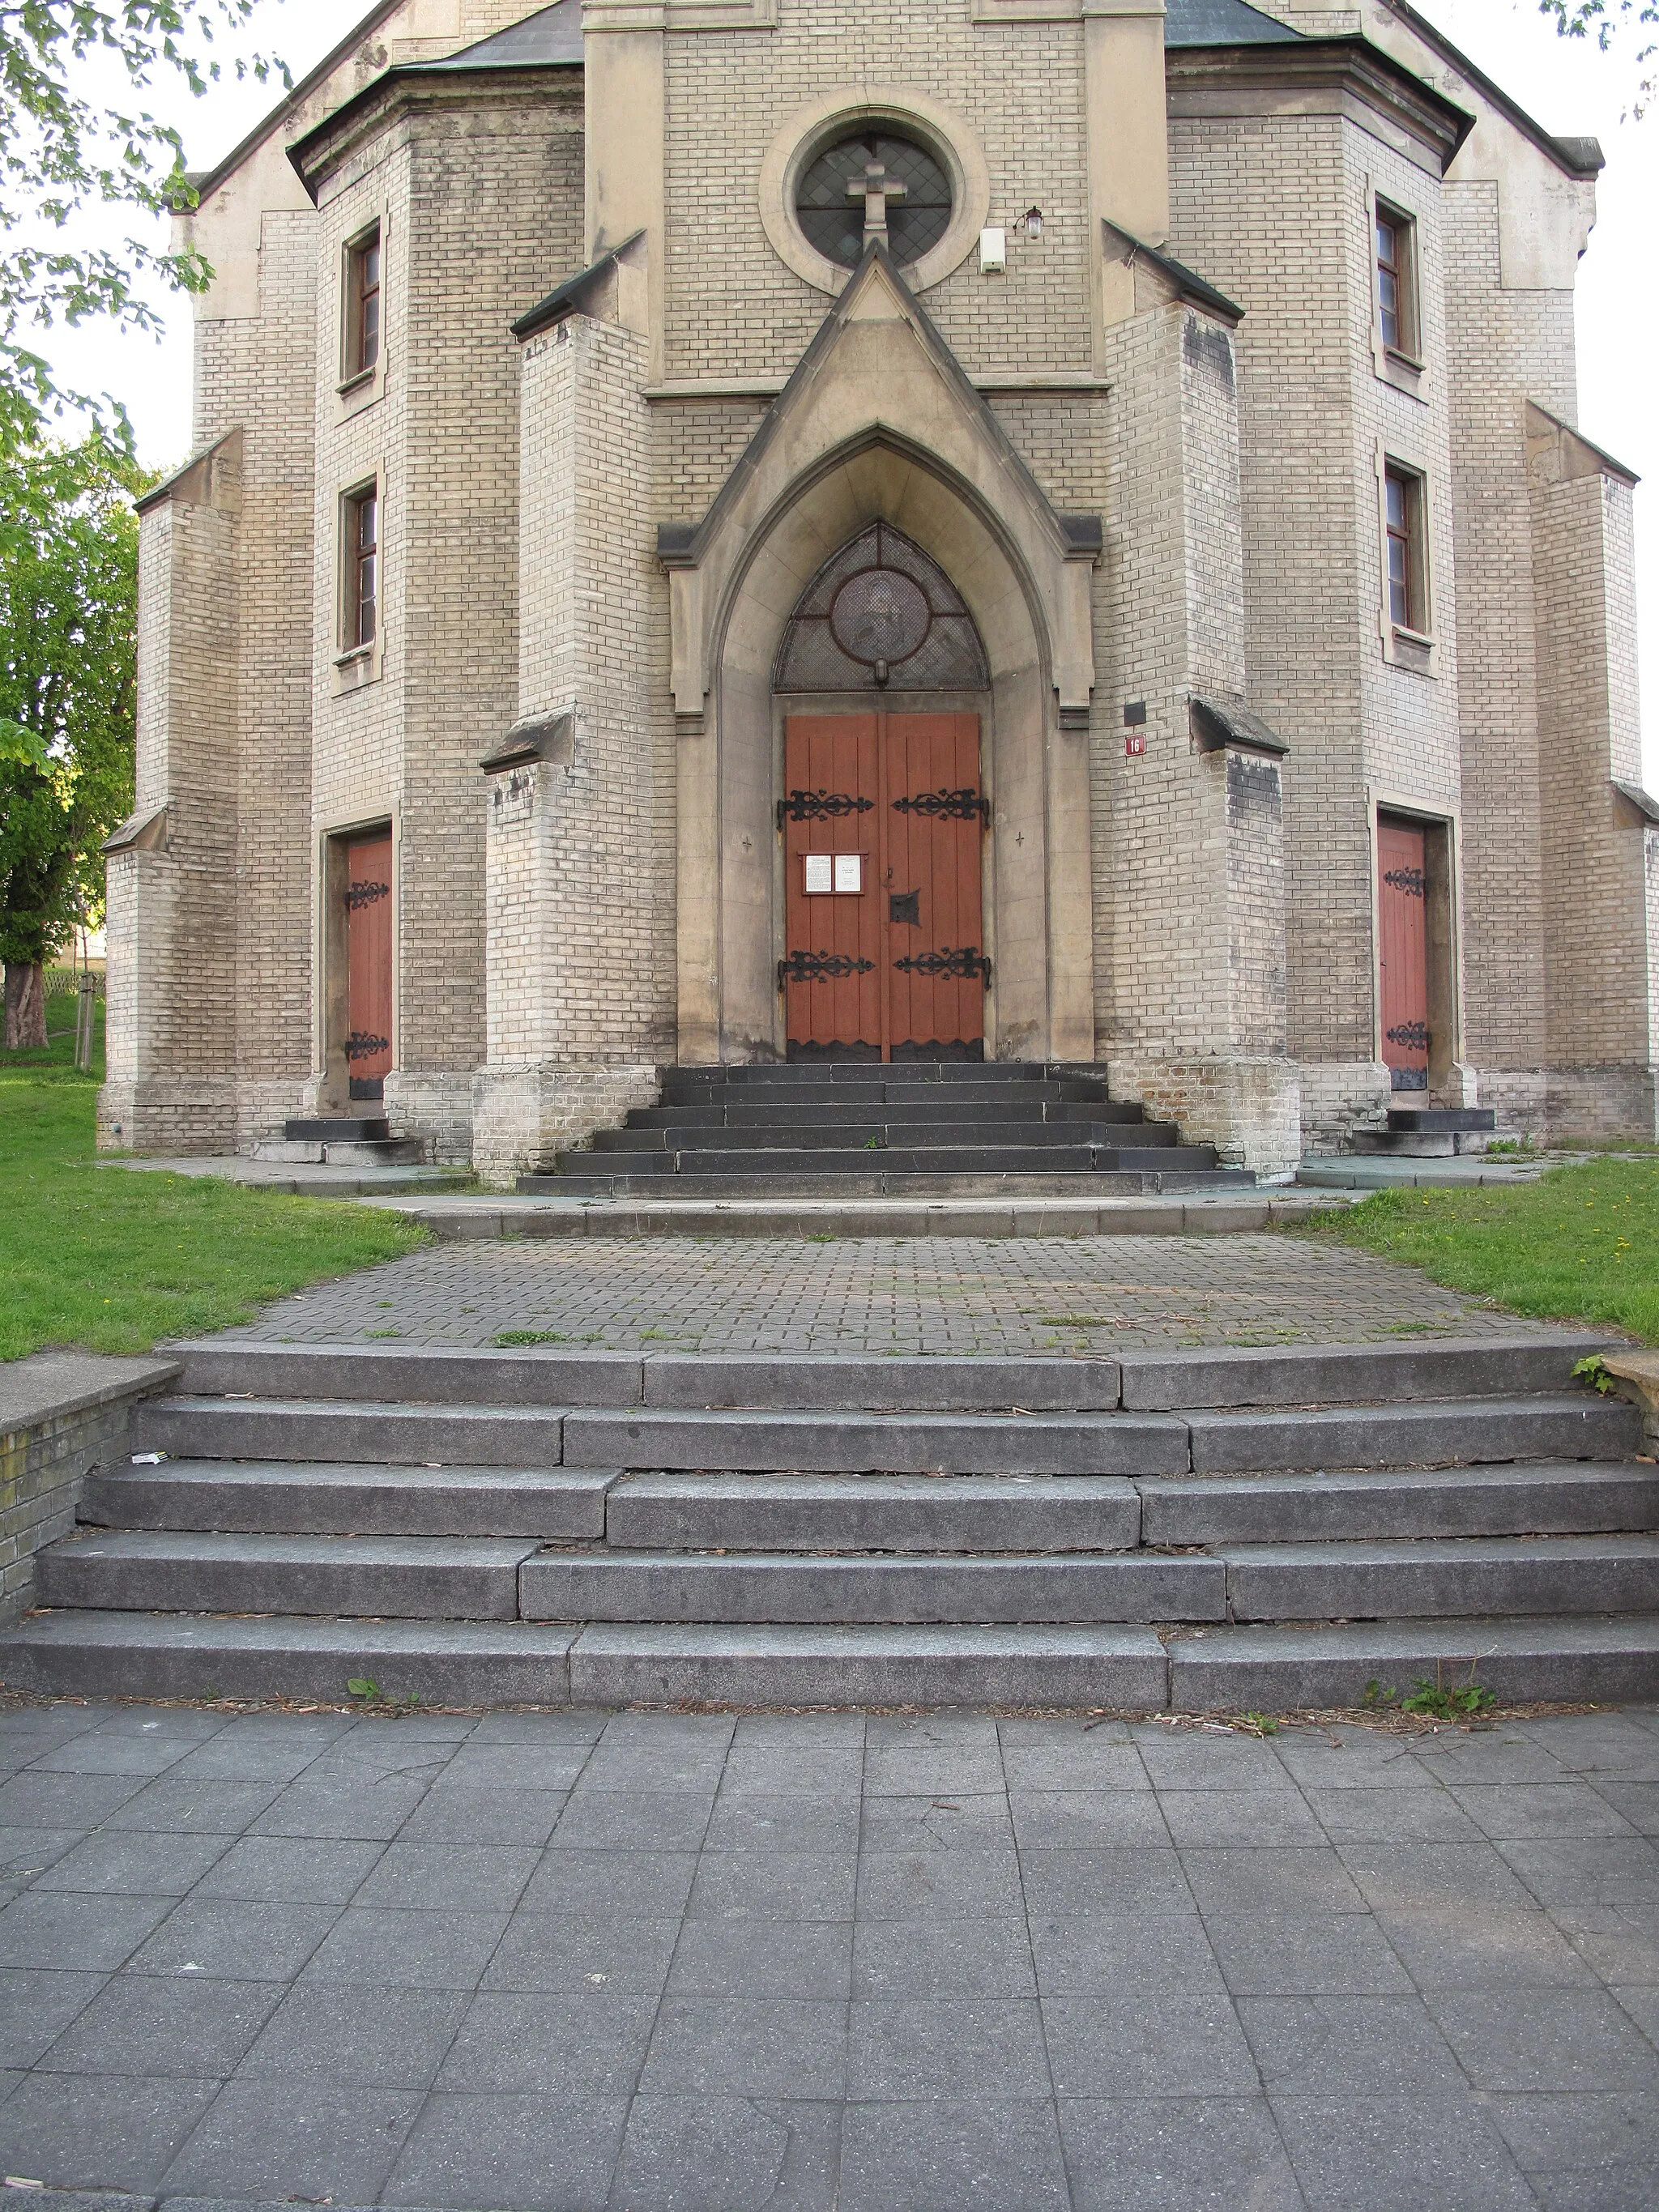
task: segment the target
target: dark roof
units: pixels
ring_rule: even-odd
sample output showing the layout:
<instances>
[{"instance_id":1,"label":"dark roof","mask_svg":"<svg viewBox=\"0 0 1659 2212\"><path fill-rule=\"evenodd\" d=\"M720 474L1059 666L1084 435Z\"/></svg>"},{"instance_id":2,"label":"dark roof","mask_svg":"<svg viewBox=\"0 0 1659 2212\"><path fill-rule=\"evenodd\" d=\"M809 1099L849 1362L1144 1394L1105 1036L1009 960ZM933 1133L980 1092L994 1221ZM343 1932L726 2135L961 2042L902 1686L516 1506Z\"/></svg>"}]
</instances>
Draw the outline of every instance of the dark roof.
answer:
<instances>
[{"instance_id":1,"label":"dark roof","mask_svg":"<svg viewBox=\"0 0 1659 2212\"><path fill-rule=\"evenodd\" d=\"M1161 272L1182 296L1235 324L1243 319L1245 310L1182 262L1141 240L1107 217L1104 227L1126 242L1130 252L1121 258L1127 261L1143 260Z\"/></svg>"},{"instance_id":2,"label":"dark roof","mask_svg":"<svg viewBox=\"0 0 1659 2212\"><path fill-rule=\"evenodd\" d=\"M583 58L580 0L554 0L554 3L471 46L446 58L404 65L411 71L431 72L581 64Z\"/></svg>"},{"instance_id":3,"label":"dark roof","mask_svg":"<svg viewBox=\"0 0 1659 2212\"><path fill-rule=\"evenodd\" d=\"M1288 43L1300 40L1302 33L1241 0L1166 0L1164 44L1166 47L1206 46L1262 43Z\"/></svg>"},{"instance_id":4,"label":"dark roof","mask_svg":"<svg viewBox=\"0 0 1659 2212\"><path fill-rule=\"evenodd\" d=\"M584 288L614 265L620 256L646 234L640 229L588 266L562 281L556 289L509 325L514 336L523 338L532 335L560 319L562 313L574 307Z\"/></svg>"}]
</instances>

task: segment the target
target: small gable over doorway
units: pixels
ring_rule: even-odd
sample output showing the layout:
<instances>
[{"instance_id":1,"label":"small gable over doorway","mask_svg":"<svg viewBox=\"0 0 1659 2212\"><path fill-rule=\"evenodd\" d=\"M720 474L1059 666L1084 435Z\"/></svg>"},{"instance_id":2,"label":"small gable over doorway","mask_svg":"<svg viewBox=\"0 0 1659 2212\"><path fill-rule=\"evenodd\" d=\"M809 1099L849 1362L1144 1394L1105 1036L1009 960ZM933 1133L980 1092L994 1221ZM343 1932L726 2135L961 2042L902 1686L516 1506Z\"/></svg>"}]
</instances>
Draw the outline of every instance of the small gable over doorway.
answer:
<instances>
[{"instance_id":1,"label":"small gable over doorway","mask_svg":"<svg viewBox=\"0 0 1659 2212\"><path fill-rule=\"evenodd\" d=\"M989 670L981 641L968 608L936 562L892 525L878 520L859 533L823 564L801 596L781 637L774 672L774 690L791 694L887 689L896 691L977 691L989 688Z\"/></svg>"}]
</instances>

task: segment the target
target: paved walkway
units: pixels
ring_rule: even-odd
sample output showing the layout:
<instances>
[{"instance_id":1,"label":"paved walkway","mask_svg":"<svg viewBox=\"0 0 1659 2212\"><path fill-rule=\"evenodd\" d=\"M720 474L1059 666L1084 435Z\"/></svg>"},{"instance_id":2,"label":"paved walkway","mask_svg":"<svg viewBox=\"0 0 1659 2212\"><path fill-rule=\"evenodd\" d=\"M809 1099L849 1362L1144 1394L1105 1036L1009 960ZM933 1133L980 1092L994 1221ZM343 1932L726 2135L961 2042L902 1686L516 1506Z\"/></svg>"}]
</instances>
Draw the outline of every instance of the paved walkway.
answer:
<instances>
[{"instance_id":1,"label":"paved walkway","mask_svg":"<svg viewBox=\"0 0 1659 2212\"><path fill-rule=\"evenodd\" d=\"M1419 1273L1340 1245L1269 1234L1209 1238L1140 1237L843 1240L797 1238L611 1239L434 1247L274 1304L231 1339L333 1342L374 1338L441 1345L488 1344L502 1330L546 1331L546 1340L633 1350L655 1343L678 1351L871 1352L1012 1354L1196 1345L1384 1341L1438 1334L1511 1334L1529 1325L1431 1284Z\"/></svg>"},{"instance_id":2,"label":"paved walkway","mask_svg":"<svg viewBox=\"0 0 1659 2212\"><path fill-rule=\"evenodd\" d=\"M0 1857L9 1898L0 1915L0 2172L67 2187L179 2197L568 2212L1492 2212L1492 2207L1633 2212L1659 2198L1659 1713L1553 1719L1407 1739L1358 1729L1287 1729L1273 1739L1077 1720L567 1714L408 1719L57 1706L0 1715Z\"/></svg>"}]
</instances>

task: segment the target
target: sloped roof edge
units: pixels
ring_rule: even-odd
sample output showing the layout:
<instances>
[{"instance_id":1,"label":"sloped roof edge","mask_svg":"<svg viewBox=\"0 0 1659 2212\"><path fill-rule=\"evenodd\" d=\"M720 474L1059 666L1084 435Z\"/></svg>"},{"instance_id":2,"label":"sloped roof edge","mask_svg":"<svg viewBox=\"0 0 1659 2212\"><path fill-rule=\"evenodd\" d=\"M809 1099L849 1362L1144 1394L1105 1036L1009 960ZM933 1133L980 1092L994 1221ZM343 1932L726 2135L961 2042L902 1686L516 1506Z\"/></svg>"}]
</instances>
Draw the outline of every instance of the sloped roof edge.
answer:
<instances>
[{"instance_id":1,"label":"sloped roof edge","mask_svg":"<svg viewBox=\"0 0 1659 2212\"><path fill-rule=\"evenodd\" d=\"M1597 174L1606 163L1598 141L1592 137L1558 137L1547 131L1431 21L1404 0L1385 0L1389 10L1436 52L1467 77L1504 118L1569 175L1588 179Z\"/></svg>"},{"instance_id":2,"label":"sloped roof edge","mask_svg":"<svg viewBox=\"0 0 1659 2212\"><path fill-rule=\"evenodd\" d=\"M548 295L509 325L513 336L521 338L530 337L556 319L562 308L574 306L584 287L617 263L621 256L646 234L641 228L599 257L594 263L565 279Z\"/></svg>"}]
</instances>

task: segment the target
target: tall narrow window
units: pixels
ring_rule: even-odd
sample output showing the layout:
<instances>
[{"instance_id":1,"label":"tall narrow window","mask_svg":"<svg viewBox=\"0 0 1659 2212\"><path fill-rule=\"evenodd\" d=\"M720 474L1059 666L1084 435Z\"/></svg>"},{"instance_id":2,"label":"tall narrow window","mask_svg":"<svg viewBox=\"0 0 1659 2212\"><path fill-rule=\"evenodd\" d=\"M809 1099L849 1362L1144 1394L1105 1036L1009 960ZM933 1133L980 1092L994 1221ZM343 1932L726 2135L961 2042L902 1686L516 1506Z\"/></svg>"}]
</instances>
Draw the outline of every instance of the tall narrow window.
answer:
<instances>
[{"instance_id":1,"label":"tall narrow window","mask_svg":"<svg viewBox=\"0 0 1659 2212\"><path fill-rule=\"evenodd\" d=\"M373 646L377 634L378 587L378 486L372 483L349 495L344 503L343 645L348 652Z\"/></svg>"},{"instance_id":2,"label":"tall narrow window","mask_svg":"<svg viewBox=\"0 0 1659 2212\"><path fill-rule=\"evenodd\" d=\"M378 223L348 246L346 264L344 376L347 381L370 373L378 362L380 344L381 300L380 227Z\"/></svg>"},{"instance_id":3,"label":"tall narrow window","mask_svg":"<svg viewBox=\"0 0 1659 2212\"><path fill-rule=\"evenodd\" d=\"M1376 210L1376 275L1379 319L1383 345L1390 350L1411 357L1418 353L1415 267L1415 224L1410 217L1378 201Z\"/></svg>"},{"instance_id":4,"label":"tall narrow window","mask_svg":"<svg viewBox=\"0 0 1659 2212\"><path fill-rule=\"evenodd\" d=\"M1427 629L1423 482L1418 474L1389 462L1384 477L1388 603L1390 620L1396 627L1421 634Z\"/></svg>"}]
</instances>

